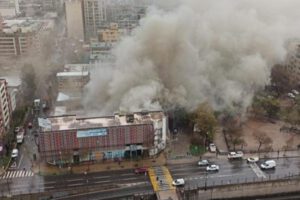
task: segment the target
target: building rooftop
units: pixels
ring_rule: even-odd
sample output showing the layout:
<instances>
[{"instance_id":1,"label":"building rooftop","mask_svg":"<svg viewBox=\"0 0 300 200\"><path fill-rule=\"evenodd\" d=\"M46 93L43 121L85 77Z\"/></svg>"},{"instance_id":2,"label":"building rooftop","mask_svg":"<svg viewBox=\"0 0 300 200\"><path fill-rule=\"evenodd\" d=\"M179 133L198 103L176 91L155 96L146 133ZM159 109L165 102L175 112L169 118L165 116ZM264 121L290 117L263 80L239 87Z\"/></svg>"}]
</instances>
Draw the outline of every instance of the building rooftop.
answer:
<instances>
[{"instance_id":1,"label":"building rooftop","mask_svg":"<svg viewBox=\"0 0 300 200\"><path fill-rule=\"evenodd\" d=\"M86 129L101 128L115 126L123 126L137 124L151 124L155 121L159 121L164 117L164 113L161 111L152 111L150 112L142 112L130 114L116 114L113 116L100 117L86 118L77 118L76 115L59 116L51 117L43 119L44 118L39 118L39 125L41 129L41 132L54 131L67 130L82 129Z\"/></svg>"},{"instance_id":2,"label":"building rooftop","mask_svg":"<svg viewBox=\"0 0 300 200\"><path fill-rule=\"evenodd\" d=\"M58 72L56 76L59 77L68 77L83 76L88 76L89 74L89 72L87 71L73 71L69 72Z\"/></svg>"},{"instance_id":3,"label":"building rooftop","mask_svg":"<svg viewBox=\"0 0 300 200\"><path fill-rule=\"evenodd\" d=\"M94 68L94 64L87 64L83 63L81 64L65 64L64 69L65 72L75 72L90 71Z\"/></svg>"}]
</instances>

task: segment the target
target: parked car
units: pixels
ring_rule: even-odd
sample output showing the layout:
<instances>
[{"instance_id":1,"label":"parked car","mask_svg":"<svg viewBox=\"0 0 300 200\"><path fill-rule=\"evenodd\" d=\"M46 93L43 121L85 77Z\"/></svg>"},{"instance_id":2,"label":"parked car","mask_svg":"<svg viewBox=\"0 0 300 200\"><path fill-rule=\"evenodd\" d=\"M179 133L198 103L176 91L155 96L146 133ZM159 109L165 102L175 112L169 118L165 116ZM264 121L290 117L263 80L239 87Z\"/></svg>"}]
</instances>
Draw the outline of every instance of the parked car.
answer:
<instances>
[{"instance_id":1,"label":"parked car","mask_svg":"<svg viewBox=\"0 0 300 200\"><path fill-rule=\"evenodd\" d=\"M17 158L18 156L18 149L13 149L11 155L12 158Z\"/></svg>"},{"instance_id":2,"label":"parked car","mask_svg":"<svg viewBox=\"0 0 300 200\"><path fill-rule=\"evenodd\" d=\"M292 93L288 93L287 95L291 98L295 98L295 95Z\"/></svg>"},{"instance_id":3,"label":"parked car","mask_svg":"<svg viewBox=\"0 0 300 200\"><path fill-rule=\"evenodd\" d=\"M261 164L261 169L275 169L276 165L276 162L273 160L269 160L265 161L265 162Z\"/></svg>"},{"instance_id":4,"label":"parked car","mask_svg":"<svg viewBox=\"0 0 300 200\"><path fill-rule=\"evenodd\" d=\"M32 127L32 123L30 121L28 124L28 128L31 129Z\"/></svg>"},{"instance_id":5,"label":"parked car","mask_svg":"<svg viewBox=\"0 0 300 200\"><path fill-rule=\"evenodd\" d=\"M20 128L21 127L15 127L15 128L14 132L17 133L19 132Z\"/></svg>"},{"instance_id":6,"label":"parked car","mask_svg":"<svg viewBox=\"0 0 300 200\"><path fill-rule=\"evenodd\" d=\"M294 95L299 95L299 92L297 90L293 89L292 92Z\"/></svg>"},{"instance_id":7,"label":"parked car","mask_svg":"<svg viewBox=\"0 0 300 200\"><path fill-rule=\"evenodd\" d=\"M255 163L259 161L259 157L255 156L247 158L247 162L250 163Z\"/></svg>"},{"instance_id":8,"label":"parked car","mask_svg":"<svg viewBox=\"0 0 300 200\"><path fill-rule=\"evenodd\" d=\"M140 167L142 168L137 168L134 170L135 174L144 174L148 172L148 168L146 167Z\"/></svg>"},{"instance_id":9,"label":"parked car","mask_svg":"<svg viewBox=\"0 0 300 200\"><path fill-rule=\"evenodd\" d=\"M201 160L198 162L198 166L205 166L209 165L209 161L207 160Z\"/></svg>"},{"instance_id":10,"label":"parked car","mask_svg":"<svg viewBox=\"0 0 300 200\"><path fill-rule=\"evenodd\" d=\"M242 159L243 157L243 152L242 151L239 151L235 152L229 152L228 157L227 155L228 159Z\"/></svg>"},{"instance_id":11,"label":"parked car","mask_svg":"<svg viewBox=\"0 0 300 200\"><path fill-rule=\"evenodd\" d=\"M179 179L175 179L172 183L173 186L182 186L186 183L185 182L183 178Z\"/></svg>"},{"instance_id":12,"label":"parked car","mask_svg":"<svg viewBox=\"0 0 300 200\"><path fill-rule=\"evenodd\" d=\"M216 148L217 149L215 145L216 144L211 143L209 146L209 148L210 152L214 152L212 153L216 152Z\"/></svg>"},{"instance_id":13,"label":"parked car","mask_svg":"<svg viewBox=\"0 0 300 200\"><path fill-rule=\"evenodd\" d=\"M219 166L214 164L212 165L207 166L206 170L209 171L219 171Z\"/></svg>"}]
</instances>

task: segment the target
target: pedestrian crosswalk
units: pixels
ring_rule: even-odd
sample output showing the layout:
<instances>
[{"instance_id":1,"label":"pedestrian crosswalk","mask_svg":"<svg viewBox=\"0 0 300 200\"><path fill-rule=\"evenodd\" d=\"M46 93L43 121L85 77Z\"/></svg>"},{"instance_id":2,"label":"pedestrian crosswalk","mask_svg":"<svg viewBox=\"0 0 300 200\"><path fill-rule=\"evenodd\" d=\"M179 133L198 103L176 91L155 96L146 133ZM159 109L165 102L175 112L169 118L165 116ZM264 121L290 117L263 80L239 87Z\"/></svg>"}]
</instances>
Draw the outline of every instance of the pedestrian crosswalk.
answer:
<instances>
[{"instance_id":1,"label":"pedestrian crosswalk","mask_svg":"<svg viewBox=\"0 0 300 200\"><path fill-rule=\"evenodd\" d=\"M257 177L262 178L266 178L266 176L262 170L260 169L256 163L251 163L250 166L253 170L254 172L257 176Z\"/></svg>"},{"instance_id":2,"label":"pedestrian crosswalk","mask_svg":"<svg viewBox=\"0 0 300 200\"><path fill-rule=\"evenodd\" d=\"M17 178L30 177L34 176L34 173L32 171L22 170L18 170L14 171L6 171L2 176L1 174L0 179L8 179Z\"/></svg>"}]
</instances>

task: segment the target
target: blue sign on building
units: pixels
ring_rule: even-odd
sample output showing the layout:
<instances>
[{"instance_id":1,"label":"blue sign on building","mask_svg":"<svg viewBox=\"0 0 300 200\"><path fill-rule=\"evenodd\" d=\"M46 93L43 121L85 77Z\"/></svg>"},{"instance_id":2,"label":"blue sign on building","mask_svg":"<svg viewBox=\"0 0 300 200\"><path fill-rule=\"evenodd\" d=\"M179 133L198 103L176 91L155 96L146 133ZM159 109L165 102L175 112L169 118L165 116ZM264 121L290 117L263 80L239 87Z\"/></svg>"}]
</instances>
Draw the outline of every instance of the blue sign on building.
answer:
<instances>
[{"instance_id":1,"label":"blue sign on building","mask_svg":"<svg viewBox=\"0 0 300 200\"><path fill-rule=\"evenodd\" d=\"M103 128L99 128L99 129L82 130L78 130L77 133L77 138L89 137L100 136L106 136L107 134L107 129Z\"/></svg>"}]
</instances>

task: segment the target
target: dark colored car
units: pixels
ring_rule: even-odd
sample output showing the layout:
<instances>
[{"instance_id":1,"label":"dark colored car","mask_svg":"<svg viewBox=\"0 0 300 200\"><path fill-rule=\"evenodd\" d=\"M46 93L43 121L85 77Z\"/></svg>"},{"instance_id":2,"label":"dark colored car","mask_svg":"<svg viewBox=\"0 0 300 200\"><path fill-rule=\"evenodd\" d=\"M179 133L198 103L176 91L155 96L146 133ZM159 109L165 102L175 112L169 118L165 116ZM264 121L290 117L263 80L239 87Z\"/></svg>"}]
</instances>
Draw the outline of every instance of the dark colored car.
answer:
<instances>
[{"instance_id":1,"label":"dark colored car","mask_svg":"<svg viewBox=\"0 0 300 200\"><path fill-rule=\"evenodd\" d=\"M137 168L134 170L135 174L144 174L148 172L148 168L146 167L140 167L142 168Z\"/></svg>"},{"instance_id":2,"label":"dark colored car","mask_svg":"<svg viewBox=\"0 0 300 200\"><path fill-rule=\"evenodd\" d=\"M28 128L31 129L32 127L32 123L30 121L28 124Z\"/></svg>"}]
</instances>

